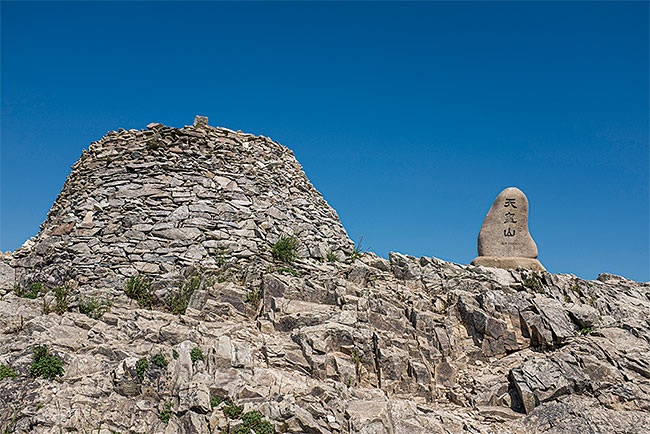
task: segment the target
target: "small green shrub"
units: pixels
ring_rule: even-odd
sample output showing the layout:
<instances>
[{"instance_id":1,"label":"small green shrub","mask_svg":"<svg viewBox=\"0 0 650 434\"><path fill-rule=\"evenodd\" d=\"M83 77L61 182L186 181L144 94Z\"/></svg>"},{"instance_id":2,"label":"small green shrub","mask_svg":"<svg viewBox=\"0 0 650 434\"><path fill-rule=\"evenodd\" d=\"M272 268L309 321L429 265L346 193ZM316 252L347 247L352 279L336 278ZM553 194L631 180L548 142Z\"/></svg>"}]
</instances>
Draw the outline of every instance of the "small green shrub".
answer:
<instances>
[{"instance_id":1,"label":"small green shrub","mask_svg":"<svg viewBox=\"0 0 650 434\"><path fill-rule=\"evenodd\" d=\"M331 250L327 253L326 258L326 260L329 262L338 262L339 260L338 256L332 251Z\"/></svg>"},{"instance_id":2,"label":"small green shrub","mask_svg":"<svg viewBox=\"0 0 650 434\"><path fill-rule=\"evenodd\" d=\"M6 378L12 378L17 377L18 374L10 367L2 364L0 364L0 380L2 380Z\"/></svg>"},{"instance_id":3,"label":"small green shrub","mask_svg":"<svg viewBox=\"0 0 650 434\"><path fill-rule=\"evenodd\" d=\"M231 419L237 419L242 415L244 407L235 405L232 401L228 400L227 402L226 400L227 405L223 410L225 416Z\"/></svg>"},{"instance_id":4,"label":"small green shrub","mask_svg":"<svg viewBox=\"0 0 650 434\"><path fill-rule=\"evenodd\" d=\"M125 292L128 297L137 301L138 305L142 308L151 308L153 305L154 296L150 287L150 283L149 279L143 276L138 275L136 276L131 276L127 282L124 289Z\"/></svg>"},{"instance_id":5,"label":"small green shrub","mask_svg":"<svg viewBox=\"0 0 650 434\"><path fill-rule=\"evenodd\" d=\"M182 282L178 284L178 289L172 293L169 299L168 308L171 312L178 315L185 314L189 301L193 293L205 285L204 278L204 274L199 270L192 269Z\"/></svg>"},{"instance_id":6,"label":"small green shrub","mask_svg":"<svg viewBox=\"0 0 650 434\"><path fill-rule=\"evenodd\" d=\"M33 360L30 367L30 373L35 377L44 377L53 380L60 376L63 376L64 372L64 367L63 369L64 362L57 356L49 354L48 348L45 346L37 346L33 351Z\"/></svg>"},{"instance_id":7,"label":"small green shrub","mask_svg":"<svg viewBox=\"0 0 650 434\"><path fill-rule=\"evenodd\" d=\"M272 247L272 255L274 259L289 264L299 257L298 256L295 250L298 243L298 239L294 236L282 236Z\"/></svg>"},{"instance_id":8,"label":"small green shrub","mask_svg":"<svg viewBox=\"0 0 650 434\"><path fill-rule=\"evenodd\" d=\"M288 273L294 276L299 276L299 273L296 271L288 267L282 267L277 269L277 272L284 273Z\"/></svg>"},{"instance_id":9,"label":"small green shrub","mask_svg":"<svg viewBox=\"0 0 650 434\"><path fill-rule=\"evenodd\" d=\"M587 335L591 333L592 331L592 329L588 327L578 330L580 331L577 332L581 335Z\"/></svg>"},{"instance_id":10,"label":"small green shrub","mask_svg":"<svg viewBox=\"0 0 650 434\"><path fill-rule=\"evenodd\" d=\"M168 424L169 421L172 415L172 408L173 404L170 402L165 405L165 409L159 414L159 418L163 423Z\"/></svg>"},{"instance_id":11,"label":"small green shrub","mask_svg":"<svg viewBox=\"0 0 650 434\"><path fill-rule=\"evenodd\" d=\"M251 429L254 430L256 434L273 434L274 430L273 425L269 422L263 419L263 415L257 411L253 410L245 413L241 415L241 419L244 425L240 427L234 432L237 434L249 434Z\"/></svg>"},{"instance_id":12,"label":"small green shrub","mask_svg":"<svg viewBox=\"0 0 650 434\"><path fill-rule=\"evenodd\" d=\"M524 286L537 292L543 291L542 290L542 285L540 277L535 273L534 273L529 277L525 279L524 278L523 284Z\"/></svg>"},{"instance_id":13,"label":"small green shrub","mask_svg":"<svg viewBox=\"0 0 650 434\"><path fill-rule=\"evenodd\" d=\"M201 349L197 346L192 349L190 353L190 356L193 364L199 360L203 361L204 359L203 354Z\"/></svg>"},{"instance_id":14,"label":"small green shrub","mask_svg":"<svg viewBox=\"0 0 650 434\"><path fill-rule=\"evenodd\" d=\"M168 362L166 359L163 354L158 353L152 357L152 361L154 365L159 366L157 367L165 368L168 366Z\"/></svg>"},{"instance_id":15,"label":"small green shrub","mask_svg":"<svg viewBox=\"0 0 650 434\"><path fill-rule=\"evenodd\" d=\"M136 370L136 374L138 378L142 381L144 380L144 376L147 371L149 367L149 363L147 359L143 357L137 361L135 366Z\"/></svg>"},{"instance_id":16,"label":"small green shrub","mask_svg":"<svg viewBox=\"0 0 650 434\"><path fill-rule=\"evenodd\" d=\"M178 359L179 355L176 349L172 349L172 355L173 359Z\"/></svg>"},{"instance_id":17,"label":"small green shrub","mask_svg":"<svg viewBox=\"0 0 650 434\"><path fill-rule=\"evenodd\" d=\"M211 394L210 396L210 400L211 408L217 407L218 405L227 400L227 398L225 398L219 395L215 395Z\"/></svg>"},{"instance_id":18,"label":"small green shrub","mask_svg":"<svg viewBox=\"0 0 650 434\"><path fill-rule=\"evenodd\" d=\"M29 289L26 289L19 285L14 285L14 291L17 296L24 298L32 299L36 299L41 292L45 292L42 282L34 282L30 284Z\"/></svg>"},{"instance_id":19,"label":"small green shrub","mask_svg":"<svg viewBox=\"0 0 650 434\"><path fill-rule=\"evenodd\" d=\"M100 301L94 298L85 298L80 301L79 308L80 313L84 314L91 318L95 319L99 319L105 313L110 310L110 306L113 304L109 301Z\"/></svg>"}]
</instances>

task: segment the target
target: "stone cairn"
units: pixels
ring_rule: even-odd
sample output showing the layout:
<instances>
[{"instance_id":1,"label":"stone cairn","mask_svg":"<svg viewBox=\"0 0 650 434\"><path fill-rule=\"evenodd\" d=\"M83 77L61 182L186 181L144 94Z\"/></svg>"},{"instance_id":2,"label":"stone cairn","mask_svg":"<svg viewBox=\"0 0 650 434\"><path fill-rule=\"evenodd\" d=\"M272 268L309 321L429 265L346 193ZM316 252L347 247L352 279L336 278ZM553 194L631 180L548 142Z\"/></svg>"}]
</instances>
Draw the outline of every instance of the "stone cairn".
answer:
<instances>
[{"instance_id":1,"label":"stone cairn","mask_svg":"<svg viewBox=\"0 0 650 434\"><path fill-rule=\"evenodd\" d=\"M522 191L515 187L509 187L502 191L497 197L487 214L481 227L478 239L478 256L470 263L474 265L511 269L520 267L536 271L544 271L542 264L536 259L538 255L538 249L528 230L528 200Z\"/></svg>"},{"instance_id":2,"label":"stone cairn","mask_svg":"<svg viewBox=\"0 0 650 434\"><path fill-rule=\"evenodd\" d=\"M147 125L147 130L127 130L111 131L84 151L72 170L38 234L13 254L12 263L22 281L42 281L55 285L72 280L79 284L92 283L96 286L121 285L126 277L140 273L159 276L172 275L187 266L212 267L225 257L241 263L261 257L270 259L272 246L280 237L294 235L299 241L297 251L302 257L324 258L330 251L342 257L352 251L353 246L335 212L312 185L289 149L265 137L208 126L206 117L197 116L193 125L178 129L155 123Z\"/></svg>"}]
</instances>

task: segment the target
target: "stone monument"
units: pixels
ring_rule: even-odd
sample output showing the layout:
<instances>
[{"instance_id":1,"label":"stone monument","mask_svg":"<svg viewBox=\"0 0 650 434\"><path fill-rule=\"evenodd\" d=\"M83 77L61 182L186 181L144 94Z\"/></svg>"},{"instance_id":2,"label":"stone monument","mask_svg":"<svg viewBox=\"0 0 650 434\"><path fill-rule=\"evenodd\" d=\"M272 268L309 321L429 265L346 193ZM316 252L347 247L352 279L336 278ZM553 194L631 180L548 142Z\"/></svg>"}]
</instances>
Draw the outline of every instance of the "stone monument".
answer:
<instances>
[{"instance_id":1,"label":"stone monument","mask_svg":"<svg viewBox=\"0 0 650 434\"><path fill-rule=\"evenodd\" d=\"M538 255L538 249L528 230L528 200L522 191L515 187L508 187L498 195L483 222L478 239L478 256L470 264L475 265L512 269L519 267L537 271L545 271L541 263L536 259Z\"/></svg>"}]
</instances>

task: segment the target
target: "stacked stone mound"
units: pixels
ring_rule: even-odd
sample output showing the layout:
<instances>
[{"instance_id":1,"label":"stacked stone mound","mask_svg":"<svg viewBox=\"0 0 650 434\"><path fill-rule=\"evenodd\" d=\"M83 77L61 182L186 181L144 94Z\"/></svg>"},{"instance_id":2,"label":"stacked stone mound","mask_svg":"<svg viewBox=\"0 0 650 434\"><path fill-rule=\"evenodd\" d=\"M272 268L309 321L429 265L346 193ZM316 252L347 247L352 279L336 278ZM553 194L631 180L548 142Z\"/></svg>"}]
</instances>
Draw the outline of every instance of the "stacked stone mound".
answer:
<instances>
[{"instance_id":1,"label":"stacked stone mound","mask_svg":"<svg viewBox=\"0 0 650 434\"><path fill-rule=\"evenodd\" d=\"M114 286L129 276L139 273L158 275L173 274L187 265L212 267L223 258L244 262L251 258L270 257L271 247L280 237L294 235L300 240L296 250L302 257L323 258L331 251L340 256L350 252L353 246L336 214L309 181L290 150L267 138L208 126L206 118L198 117L194 125L180 129L150 123L147 130L122 130L109 133L82 153L36 237L13 254L14 264L22 281L44 281L54 286L70 280L98 285Z\"/></svg>"}]
</instances>

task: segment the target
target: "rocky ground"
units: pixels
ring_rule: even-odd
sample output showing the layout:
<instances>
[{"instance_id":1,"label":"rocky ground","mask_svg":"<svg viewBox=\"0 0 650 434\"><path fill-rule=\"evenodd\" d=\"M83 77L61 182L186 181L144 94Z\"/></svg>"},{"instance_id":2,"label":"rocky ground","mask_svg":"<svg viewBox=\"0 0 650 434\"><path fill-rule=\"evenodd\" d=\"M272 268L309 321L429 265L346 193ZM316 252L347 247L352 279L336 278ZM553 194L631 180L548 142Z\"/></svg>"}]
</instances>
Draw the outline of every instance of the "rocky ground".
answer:
<instances>
[{"instance_id":1,"label":"rocky ground","mask_svg":"<svg viewBox=\"0 0 650 434\"><path fill-rule=\"evenodd\" d=\"M225 258L220 267L208 272L189 272L177 286L186 288L189 302L184 314L160 301L171 297L160 288L139 303L125 294L127 281L111 287L71 286L65 289L24 288L16 294L9 254L0 260L0 365L0 432L168 433L250 432L248 418L262 416L256 432L322 433L650 433L650 285L604 274L595 281L584 281L572 276L459 265L425 257L419 259L394 253L386 260L367 252L359 258L336 262L298 259L289 265L259 257L238 270L237 258ZM52 379L34 376L34 349L41 344L64 362L62 375Z\"/></svg>"}]
</instances>

